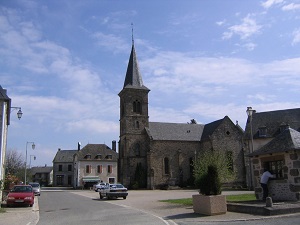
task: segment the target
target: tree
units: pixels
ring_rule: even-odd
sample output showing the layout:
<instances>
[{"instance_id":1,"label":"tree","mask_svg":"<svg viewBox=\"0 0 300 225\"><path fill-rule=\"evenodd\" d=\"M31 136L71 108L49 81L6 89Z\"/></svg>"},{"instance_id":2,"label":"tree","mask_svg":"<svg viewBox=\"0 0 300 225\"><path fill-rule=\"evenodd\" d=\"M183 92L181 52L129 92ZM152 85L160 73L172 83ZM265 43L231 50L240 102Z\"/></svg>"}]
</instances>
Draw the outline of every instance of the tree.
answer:
<instances>
[{"instance_id":1,"label":"tree","mask_svg":"<svg viewBox=\"0 0 300 225\"><path fill-rule=\"evenodd\" d=\"M21 153L14 149L9 149L6 154L5 165L6 169L5 170L5 174L6 176L9 174L17 177L21 180L25 178L24 177L25 161L23 156Z\"/></svg>"},{"instance_id":2,"label":"tree","mask_svg":"<svg viewBox=\"0 0 300 225\"><path fill-rule=\"evenodd\" d=\"M228 158L225 153L218 151L206 150L199 156L194 164L194 168L195 185L200 188L200 193L205 194L220 194L219 187L221 190L221 184L233 179L235 175L230 168L230 164L228 162ZM214 184L209 183L214 181ZM210 180L214 178L216 180Z\"/></svg>"}]
</instances>

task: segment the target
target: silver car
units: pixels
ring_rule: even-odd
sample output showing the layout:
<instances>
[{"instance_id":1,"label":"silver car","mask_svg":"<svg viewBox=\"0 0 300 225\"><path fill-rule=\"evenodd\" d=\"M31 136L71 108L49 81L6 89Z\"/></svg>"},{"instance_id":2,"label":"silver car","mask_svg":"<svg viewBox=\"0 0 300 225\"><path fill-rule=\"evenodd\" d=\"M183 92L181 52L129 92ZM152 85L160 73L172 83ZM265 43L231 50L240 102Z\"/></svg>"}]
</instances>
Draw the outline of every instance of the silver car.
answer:
<instances>
[{"instance_id":1,"label":"silver car","mask_svg":"<svg viewBox=\"0 0 300 225\"><path fill-rule=\"evenodd\" d=\"M33 191L35 195L40 196L40 191L41 187L40 189L40 184L36 182L29 182L28 184L32 186Z\"/></svg>"}]
</instances>

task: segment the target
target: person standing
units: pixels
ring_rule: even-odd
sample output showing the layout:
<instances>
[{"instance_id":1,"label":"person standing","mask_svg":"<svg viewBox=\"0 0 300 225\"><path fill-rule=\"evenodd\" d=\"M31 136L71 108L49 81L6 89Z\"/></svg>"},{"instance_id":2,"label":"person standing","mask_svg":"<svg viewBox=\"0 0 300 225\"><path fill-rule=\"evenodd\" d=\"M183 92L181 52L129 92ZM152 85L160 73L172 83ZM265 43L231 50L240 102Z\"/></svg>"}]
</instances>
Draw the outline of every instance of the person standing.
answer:
<instances>
[{"instance_id":1,"label":"person standing","mask_svg":"<svg viewBox=\"0 0 300 225\"><path fill-rule=\"evenodd\" d=\"M269 178L274 178L275 176L271 174L268 170L268 168L267 170L265 167L264 172L261 177L260 182L261 186L263 190L263 200L267 200L265 199L267 198L269 193L268 188L268 184Z\"/></svg>"}]
</instances>

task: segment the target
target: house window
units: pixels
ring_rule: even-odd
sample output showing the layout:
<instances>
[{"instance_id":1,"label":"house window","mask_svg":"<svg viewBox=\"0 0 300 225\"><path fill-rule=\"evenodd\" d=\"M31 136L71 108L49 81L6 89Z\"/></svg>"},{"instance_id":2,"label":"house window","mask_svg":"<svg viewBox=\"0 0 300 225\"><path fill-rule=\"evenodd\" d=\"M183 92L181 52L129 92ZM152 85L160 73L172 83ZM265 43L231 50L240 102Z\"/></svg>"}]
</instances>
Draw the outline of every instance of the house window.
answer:
<instances>
[{"instance_id":1,"label":"house window","mask_svg":"<svg viewBox=\"0 0 300 225\"><path fill-rule=\"evenodd\" d=\"M137 100L136 99L133 103L133 112L138 113L140 114L141 112L141 103Z\"/></svg>"},{"instance_id":2,"label":"house window","mask_svg":"<svg viewBox=\"0 0 300 225\"><path fill-rule=\"evenodd\" d=\"M169 160L166 156L164 159L164 174L169 174Z\"/></svg>"},{"instance_id":3,"label":"house window","mask_svg":"<svg viewBox=\"0 0 300 225\"><path fill-rule=\"evenodd\" d=\"M135 156L140 156L140 145L141 144L137 143L136 142L134 150L135 154Z\"/></svg>"},{"instance_id":4,"label":"house window","mask_svg":"<svg viewBox=\"0 0 300 225\"><path fill-rule=\"evenodd\" d=\"M72 185L72 175L68 175L68 185Z\"/></svg>"},{"instance_id":5,"label":"house window","mask_svg":"<svg viewBox=\"0 0 300 225\"><path fill-rule=\"evenodd\" d=\"M97 168L97 173L102 173L102 165L98 165Z\"/></svg>"},{"instance_id":6,"label":"house window","mask_svg":"<svg viewBox=\"0 0 300 225\"><path fill-rule=\"evenodd\" d=\"M112 155L108 155L104 158L108 159L112 159Z\"/></svg>"},{"instance_id":7,"label":"house window","mask_svg":"<svg viewBox=\"0 0 300 225\"><path fill-rule=\"evenodd\" d=\"M87 155L86 154L85 159L91 159L91 155Z\"/></svg>"},{"instance_id":8,"label":"house window","mask_svg":"<svg viewBox=\"0 0 300 225\"><path fill-rule=\"evenodd\" d=\"M91 165L86 165L86 173L91 173Z\"/></svg>"},{"instance_id":9,"label":"house window","mask_svg":"<svg viewBox=\"0 0 300 225\"><path fill-rule=\"evenodd\" d=\"M282 160L276 160L278 161L273 161L265 162L265 167L269 169L270 172L274 175L275 175L276 178L283 178L283 173L284 161Z\"/></svg>"},{"instance_id":10,"label":"house window","mask_svg":"<svg viewBox=\"0 0 300 225\"><path fill-rule=\"evenodd\" d=\"M258 128L259 136L260 137L266 137L267 135L267 129L264 125L264 127L260 127Z\"/></svg>"},{"instance_id":11,"label":"house window","mask_svg":"<svg viewBox=\"0 0 300 225\"><path fill-rule=\"evenodd\" d=\"M96 159L102 159L102 155L100 154L99 153L96 157Z\"/></svg>"},{"instance_id":12,"label":"house window","mask_svg":"<svg viewBox=\"0 0 300 225\"><path fill-rule=\"evenodd\" d=\"M227 165L228 171L232 173L234 171L233 166L233 152L231 151L226 151L226 155Z\"/></svg>"},{"instance_id":13,"label":"house window","mask_svg":"<svg viewBox=\"0 0 300 225\"><path fill-rule=\"evenodd\" d=\"M68 171L72 171L72 165L68 165Z\"/></svg>"},{"instance_id":14,"label":"house window","mask_svg":"<svg viewBox=\"0 0 300 225\"><path fill-rule=\"evenodd\" d=\"M62 171L62 165L58 165L58 171Z\"/></svg>"},{"instance_id":15,"label":"house window","mask_svg":"<svg viewBox=\"0 0 300 225\"><path fill-rule=\"evenodd\" d=\"M112 165L108 165L107 167L107 171L108 173L112 173L113 167L112 169Z\"/></svg>"},{"instance_id":16,"label":"house window","mask_svg":"<svg viewBox=\"0 0 300 225\"><path fill-rule=\"evenodd\" d=\"M64 181L63 183L64 179L64 175L58 175L56 176L57 184L58 185L64 185Z\"/></svg>"}]
</instances>

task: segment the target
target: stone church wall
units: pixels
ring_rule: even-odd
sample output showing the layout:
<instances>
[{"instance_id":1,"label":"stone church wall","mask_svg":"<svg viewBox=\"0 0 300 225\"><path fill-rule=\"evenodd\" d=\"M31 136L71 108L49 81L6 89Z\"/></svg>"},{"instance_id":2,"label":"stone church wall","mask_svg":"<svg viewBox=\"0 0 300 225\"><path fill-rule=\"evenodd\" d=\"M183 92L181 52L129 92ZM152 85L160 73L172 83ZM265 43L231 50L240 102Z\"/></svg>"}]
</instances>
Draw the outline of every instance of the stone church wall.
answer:
<instances>
[{"instance_id":1,"label":"stone church wall","mask_svg":"<svg viewBox=\"0 0 300 225\"><path fill-rule=\"evenodd\" d=\"M149 155L149 159L150 163L149 168L152 172L151 172L153 177L151 187L157 188L161 185L167 184L171 186L179 185L182 183L186 183L192 175L190 159L192 161L195 157L195 152L199 147L199 142L170 141L151 141L151 145ZM169 159L169 174L165 174L164 161L165 156Z\"/></svg>"}]
</instances>

